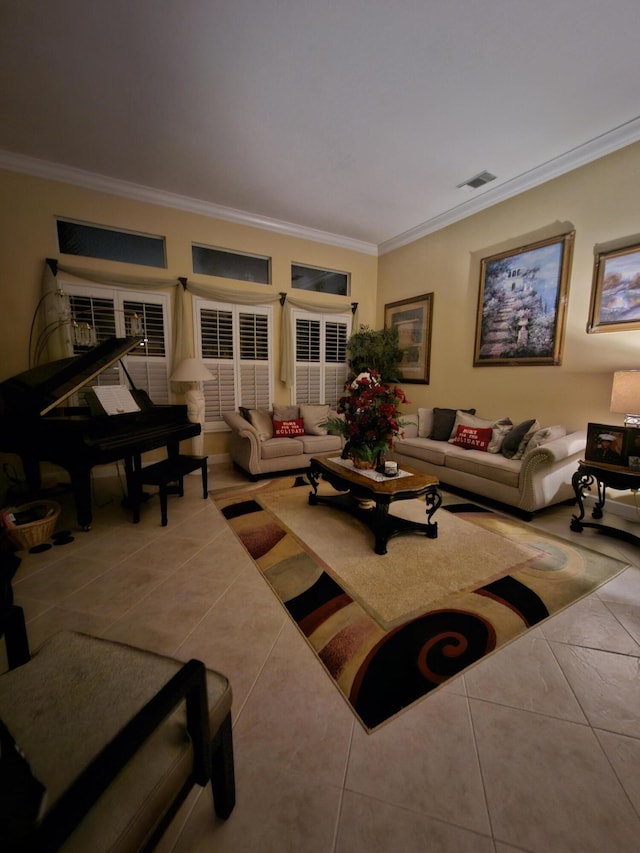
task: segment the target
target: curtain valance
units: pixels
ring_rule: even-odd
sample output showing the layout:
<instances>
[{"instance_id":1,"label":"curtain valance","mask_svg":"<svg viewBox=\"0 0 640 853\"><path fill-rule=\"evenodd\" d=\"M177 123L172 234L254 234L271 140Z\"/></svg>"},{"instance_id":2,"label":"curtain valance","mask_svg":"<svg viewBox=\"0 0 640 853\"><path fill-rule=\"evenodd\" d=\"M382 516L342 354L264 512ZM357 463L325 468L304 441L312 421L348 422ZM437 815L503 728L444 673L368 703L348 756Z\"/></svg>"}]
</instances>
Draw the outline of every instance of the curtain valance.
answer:
<instances>
[{"instance_id":1,"label":"curtain valance","mask_svg":"<svg viewBox=\"0 0 640 853\"><path fill-rule=\"evenodd\" d=\"M34 354L36 364L40 355L46 354L46 360L60 359L73 355L72 333L68 305L58 281L60 274L87 282L128 289L152 290L156 289L173 290L173 334L172 363L173 369L185 358L193 356L191 316L185 304L186 293L215 301L246 305L264 305L280 302L282 309L282 320L280 340L281 367L280 380L288 387L292 387L295 377L295 340L291 310L297 309L320 314L345 314L352 311L351 334L357 329L357 303L332 301L322 304L284 293L244 292L207 283L190 282L185 278L171 279L103 273L61 264L49 258L44 266L40 301L35 313L40 315L39 332ZM32 356L30 340L30 361Z\"/></svg>"}]
</instances>

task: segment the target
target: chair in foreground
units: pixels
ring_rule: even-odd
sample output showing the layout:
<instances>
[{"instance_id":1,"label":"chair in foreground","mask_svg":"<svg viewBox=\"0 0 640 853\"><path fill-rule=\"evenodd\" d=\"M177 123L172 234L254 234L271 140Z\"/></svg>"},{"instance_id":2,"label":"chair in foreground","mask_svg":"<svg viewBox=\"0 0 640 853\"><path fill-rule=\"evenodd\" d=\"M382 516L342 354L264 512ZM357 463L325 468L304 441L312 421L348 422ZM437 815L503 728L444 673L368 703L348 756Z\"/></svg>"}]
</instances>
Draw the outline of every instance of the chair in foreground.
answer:
<instances>
[{"instance_id":1,"label":"chair in foreground","mask_svg":"<svg viewBox=\"0 0 640 853\"><path fill-rule=\"evenodd\" d=\"M235 805L235 792L231 720L231 689L227 679L195 660L184 663L118 643L71 632L62 632L49 639L30 660L0 676L0 719L3 723L0 786L10 793L11 811L7 814L8 799L2 811L2 849L33 851L151 851L195 783L204 787L211 780L216 815L226 819ZM7 749L7 737L12 737L20 751ZM13 846L6 844L9 830L14 834ZM24 765L18 769L15 758L21 759ZM9 752L13 761L4 763Z\"/></svg>"}]
</instances>

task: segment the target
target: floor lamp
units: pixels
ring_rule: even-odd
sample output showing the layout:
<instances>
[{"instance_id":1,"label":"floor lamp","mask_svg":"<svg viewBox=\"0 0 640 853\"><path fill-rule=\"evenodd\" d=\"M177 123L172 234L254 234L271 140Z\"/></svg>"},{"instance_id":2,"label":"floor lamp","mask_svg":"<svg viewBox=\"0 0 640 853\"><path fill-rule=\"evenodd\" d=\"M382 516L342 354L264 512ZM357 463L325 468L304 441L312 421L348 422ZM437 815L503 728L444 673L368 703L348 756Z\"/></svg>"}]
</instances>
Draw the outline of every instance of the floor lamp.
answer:
<instances>
[{"instance_id":1,"label":"floor lamp","mask_svg":"<svg viewBox=\"0 0 640 853\"><path fill-rule=\"evenodd\" d=\"M202 381L209 381L217 377L207 368L203 362L195 358L187 358L182 360L170 377L172 381L189 383L190 387L185 393L185 401L187 405L187 414L189 421L201 424L201 434L192 438L192 451L194 455L203 456L204 442L205 400L201 385Z\"/></svg>"}]
</instances>

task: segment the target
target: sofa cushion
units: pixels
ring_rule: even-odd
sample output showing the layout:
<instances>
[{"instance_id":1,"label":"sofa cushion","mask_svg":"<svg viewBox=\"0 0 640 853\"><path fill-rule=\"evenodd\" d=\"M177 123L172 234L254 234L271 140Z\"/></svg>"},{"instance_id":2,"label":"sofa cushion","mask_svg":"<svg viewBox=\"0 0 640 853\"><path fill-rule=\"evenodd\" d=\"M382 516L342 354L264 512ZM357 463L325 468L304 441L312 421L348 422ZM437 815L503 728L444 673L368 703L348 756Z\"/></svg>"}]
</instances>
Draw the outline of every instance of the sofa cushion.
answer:
<instances>
[{"instance_id":1,"label":"sofa cushion","mask_svg":"<svg viewBox=\"0 0 640 853\"><path fill-rule=\"evenodd\" d=\"M249 412L249 420L258 433L260 441L273 438L273 424L270 412L264 409L251 409Z\"/></svg>"},{"instance_id":2,"label":"sofa cushion","mask_svg":"<svg viewBox=\"0 0 640 853\"><path fill-rule=\"evenodd\" d=\"M512 424L509 419L505 419L505 421L500 421L495 424L492 429L492 439L487 449L488 453L500 453L503 441L505 437L512 428Z\"/></svg>"},{"instance_id":3,"label":"sofa cushion","mask_svg":"<svg viewBox=\"0 0 640 853\"><path fill-rule=\"evenodd\" d=\"M451 452L446 454L445 463L447 468L458 471L517 488L522 465L521 461L514 461L497 454L491 454L481 451L459 449L451 445ZM473 491L471 484L469 489Z\"/></svg>"},{"instance_id":4,"label":"sofa cushion","mask_svg":"<svg viewBox=\"0 0 640 853\"><path fill-rule=\"evenodd\" d=\"M536 419L530 428L520 442L518 449L512 458L515 460L521 460L528 448L528 445L531 439L540 428L540 425Z\"/></svg>"},{"instance_id":5,"label":"sofa cushion","mask_svg":"<svg viewBox=\"0 0 640 853\"><path fill-rule=\"evenodd\" d=\"M418 428L417 433L419 437L428 438L432 431L433 427L433 408L418 408Z\"/></svg>"},{"instance_id":6,"label":"sofa cushion","mask_svg":"<svg viewBox=\"0 0 640 853\"><path fill-rule=\"evenodd\" d=\"M454 439L457 432L457 427L460 425L483 428L492 427L495 421L494 419L481 418L469 412L465 412L464 410L457 410L450 438L451 442Z\"/></svg>"},{"instance_id":7,"label":"sofa cushion","mask_svg":"<svg viewBox=\"0 0 640 853\"><path fill-rule=\"evenodd\" d=\"M327 428L320 425L325 423L329 415L329 404L324 405L304 404L300 404L300 415L303 419L304 423L305 433L309 435L327 435Z\"/></svg>"},{"instance_id":8,"label":"sofa cushion","mask_svg":"<svg viewBox=\"0 0 640 853\"><path fill-rule=\"evenodd\" d=\"M274 437L301 436L305 434L303 418L277 420L273 418Z\"/></svg>"},{"instance_id":9,"label":"sofa cushion","mask_svg":"<svg viewBox=\"0 0 640 853\"><path fill-rule=\"evenodd\" d=\"M530 419L513 426L504 438L501 451L503 456L509 459L513 458L518 451L520 443L535 422L535 419Z\"/></svg>"},{"instance_id":10,"label":"sofa cushion","mask_svg":"<svg viewBox=\"0 0 640 853\"><path fill-rule=\"evenodd\" d=\"M540 446L558 438L560 438L566 435L566 428L562 425L555 425L553 426L539 429L533 434L528 443L526 450L528 451L533 450Z\"/></svg>"},{"instance_id":11,"label":"sofa cushion","mask_svg":"<svg viewBox=\"0 0 640 853\"><path fill-rule=\"evenodd\" d=\"M486 451L492 439L493 431L491 426L486 427L470 426L459 424L457 427L455 436L451 439L451 443L466 449L475 449L479 451Z\"/></svg>"},{"instance_id":12,"label":"sofa cushion","mask_svg":"<svg viewBox=\"0 0 640 853\"><path fill-rule=\"evenodd\" d=\"M306 435L300 439L305 454L312 454L329 453L333 451L340 452L342 448L342 444L340 436L330 435L321 436L317 435Z\"/></svg>"},{"instance_id":13,"label":"sofa cushion","mask_svg":"<svg viewBox=\"0 0 640 853\"><path fill-rule=\"evenodd\" d=\"M456 416L458 409L439 408L435 407L433 410L433 426L429 438L438 441L448 441L451 436ZM476 408L466 410L460 410L471 414L475 414Z\"/></svg>"},{"instance_id":14,"label":"sofa cushion","mask_svg":"<svg viewBox=\"0 0 640 853\"><path fill-rule=\"evenodd\" d=\"M300 417L299 406L297 405L274 405L273 410L273 420L279 420L281 421L297 419Z\"/></svg>"},{"instance_id":15,"label":"sofa cushion","mask_svg":"<svg viewBox=\"0 0 640 853\"><path fill-rule=\"evenodd\" d=\"M300 455L304 454L304 449L301 440L294 438L271 438L261 442L260 449L262 459L272 459Z\"/></svg>"},{"instance_id":16,"label":"sofa cushion","mask_svg":"<svg viewBox=\"0 0 640 853\"><path fill-rule=\"evenodd\" d=\"M435 465L444 465L445 456L450 447L447 443L437 442L431 439L415 438L406 438L395 443L396 451L405 456L414 458L428 462Z\"/></svg>"}]
</instances>

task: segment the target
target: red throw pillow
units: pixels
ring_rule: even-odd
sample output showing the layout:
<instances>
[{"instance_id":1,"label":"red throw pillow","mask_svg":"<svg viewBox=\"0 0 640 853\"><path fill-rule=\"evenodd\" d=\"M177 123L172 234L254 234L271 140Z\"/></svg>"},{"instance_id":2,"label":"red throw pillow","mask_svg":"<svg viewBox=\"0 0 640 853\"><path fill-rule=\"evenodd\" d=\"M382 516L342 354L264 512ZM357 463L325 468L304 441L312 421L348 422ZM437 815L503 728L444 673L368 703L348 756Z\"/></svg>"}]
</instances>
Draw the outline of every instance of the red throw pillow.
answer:
<instances>
[{"instance_id":1,"label":"red throw pillow","mask_svg":"<svg viewBox=\"0 0 640 853\"><path fill-rule=\"evenodd\" d=\"M305 434L303 418L296 419L280 421L276 420L273 421L274 431L274 437L285 437L296 436Z\"/></svg>"},{"instance_id":2,"label":"red throw pillow","mask_svg":"<svg viewBox=\"0 0 640 853\"><path fill-rule=\"evenodd\" d=\"M467 449L474 449L482 451L487 451L490 442L492 438L492 428L488 427L486 428L458 425L455 437L452 443Z\"/></svg>"}]
</instances>

